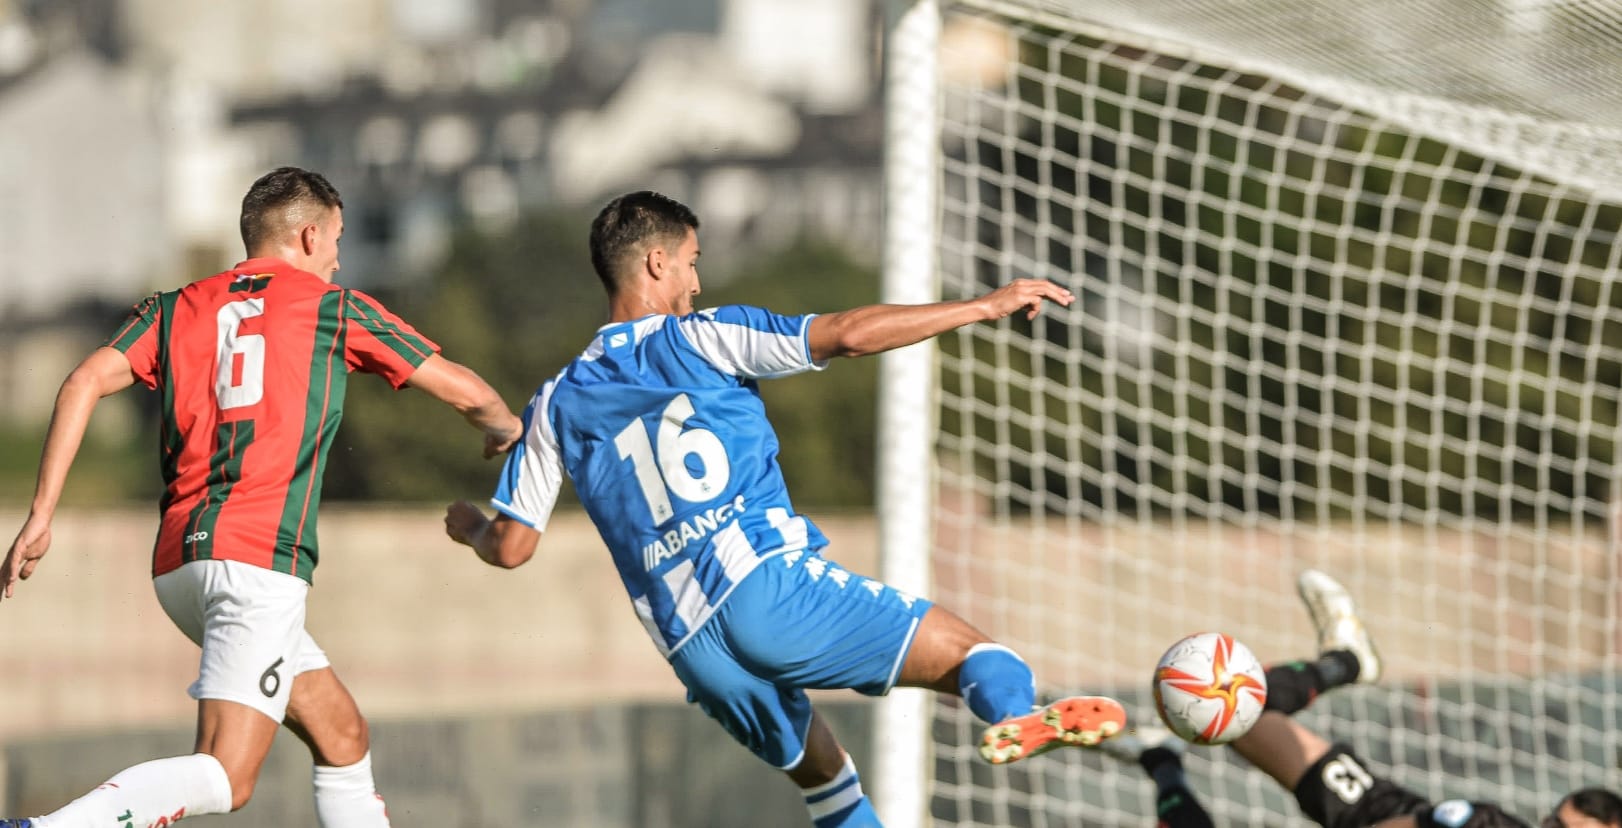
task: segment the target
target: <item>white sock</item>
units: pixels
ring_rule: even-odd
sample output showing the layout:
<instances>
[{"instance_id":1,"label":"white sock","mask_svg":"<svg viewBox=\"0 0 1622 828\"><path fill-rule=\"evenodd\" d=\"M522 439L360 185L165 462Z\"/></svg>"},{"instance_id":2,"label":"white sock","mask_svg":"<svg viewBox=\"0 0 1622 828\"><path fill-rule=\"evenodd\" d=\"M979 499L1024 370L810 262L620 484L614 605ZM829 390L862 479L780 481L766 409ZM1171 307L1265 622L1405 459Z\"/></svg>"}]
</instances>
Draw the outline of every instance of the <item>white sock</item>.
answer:
<instances>
[{"instance_id":1,"label":"white sock","mask_svg":"<svg viewBox=\"0 0 1622 828\"><path fill-rule=\"evenodd\" d=\"M127 824L145 828L165 818L171 823L181 818L207 814L222 814L231 812L232 790L226 772L213 755L198 754L149 761L124 770L99 787L58 810L35 821L40 828L102 828Z\"/></svg>"},{"instance_id":2,"label":"white sock","mask_svg":"<svg viewBox=\"0 0 1622 828\"><path fill-rule=\"evenodd\" d=\"M345 767L315 766L313 776L316 811L319 823L324 828L386 828L390 825L383 798L376 792L369 751L360 761Z\"/></svg>"},{"instance_id":3,"label":"white sock","mask_svg":"<svg viewBox=\"0 0 1622 828\"><path fill-rule=\"evenodd\" d=\"M843 828L847 826L877 825L877 821L861 787L857 771L850 756L846 753L842 768L833 780L814 787L801 789L815 828Z\"/></svg>"}]
</instances>

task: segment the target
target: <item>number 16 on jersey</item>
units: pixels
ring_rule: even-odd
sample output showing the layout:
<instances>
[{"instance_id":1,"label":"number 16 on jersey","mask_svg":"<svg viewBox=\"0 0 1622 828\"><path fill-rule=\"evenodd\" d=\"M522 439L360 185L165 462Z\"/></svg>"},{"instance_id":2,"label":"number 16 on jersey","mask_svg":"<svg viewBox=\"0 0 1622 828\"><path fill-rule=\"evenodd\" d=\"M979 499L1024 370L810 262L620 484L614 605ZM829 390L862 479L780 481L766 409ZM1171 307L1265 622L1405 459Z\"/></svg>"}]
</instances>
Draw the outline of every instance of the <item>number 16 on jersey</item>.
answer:
<instances>
[{"instance_id":1,"label":"number 16 on jersey","mask_svg":"<svg viewBox=\"0 0 1622 828\"><path fill-rule=\"evenodd\" d=\"M671 495L693 503L704 503L723 493L730 478L730 464L721 440L712 431L701 428L685 429L685 423L696 414L688 394L679 394L668 403L658 421L656 437L652 438L640 419L633 420L614 439L621 458L632 462L643 497L655 524L660 524L674 516ZM688 467L687 458L696 454L703 470L695 475Z\"/></svg>"}]
</instances>

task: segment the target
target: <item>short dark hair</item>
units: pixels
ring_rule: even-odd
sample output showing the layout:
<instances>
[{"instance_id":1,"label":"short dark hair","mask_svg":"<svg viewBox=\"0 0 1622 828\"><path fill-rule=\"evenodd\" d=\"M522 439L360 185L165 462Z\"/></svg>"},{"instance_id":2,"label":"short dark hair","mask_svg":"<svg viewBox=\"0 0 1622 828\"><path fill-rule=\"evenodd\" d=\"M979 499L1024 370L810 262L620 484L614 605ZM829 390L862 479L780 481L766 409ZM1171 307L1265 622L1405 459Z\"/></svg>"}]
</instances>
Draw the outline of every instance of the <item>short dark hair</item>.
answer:
<instances>
[{"instance_id":1,"label":"short dark hair","mask_svg":"<svg viewBox=\"0 0 1622 828\"><path fill-rule=\"evenodd\" d=\"M690 229L697 230L700 221L692 210L674 199L652 191L640 191L616 197L603 208L591 224L590 245L593 267L611 297L618 292L620 279L629 260L644 253L648 242L658 243L669 250L680 244Z\"/></svg>"},{"instance_id":2,"label":"short dark hair","mask_svg":"<svg viewBox=\"0 0 1622 828\"><path fill-rule=\"evenodd\" d=\"M1580 814L1602 822L1610 826L1622 826L1622 797L1606 789L1600 788L1585 788L1568 794L1544 822L1545 826L1562 826L1558 814L1560 807L1568 804Z\"/></svg>"},{"instance_id":3,"label":"short dark hair","mask_svg":"<svg viewBox=\"0 0 1622 828\"><path fill-rule=\"evenodd\" d=\"M288 208L303 204L325 208L342 208L343 203L336 188L320 173L285 165L265 174L255 181L243 198L240 221L240 230L245 247L250 252L283 230L279 223Z\"/></svg>"}]
</instances>

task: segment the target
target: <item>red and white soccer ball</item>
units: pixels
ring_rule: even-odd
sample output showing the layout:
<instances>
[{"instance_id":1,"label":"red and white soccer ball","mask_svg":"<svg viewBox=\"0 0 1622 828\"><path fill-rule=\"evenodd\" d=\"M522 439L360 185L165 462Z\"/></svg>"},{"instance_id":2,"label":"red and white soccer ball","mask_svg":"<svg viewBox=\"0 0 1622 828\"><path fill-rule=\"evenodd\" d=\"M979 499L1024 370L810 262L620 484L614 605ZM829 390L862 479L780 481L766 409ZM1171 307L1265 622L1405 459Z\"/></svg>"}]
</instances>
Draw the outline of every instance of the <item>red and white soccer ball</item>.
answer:
<instances>
[{"instance_id":1,"label":"red and white soccer ball","mask_svg":"<svg viewBox=\"0 0 1622 828\"><path fill-rule=\"evenodd\" d=\"M1194 744L1211 745L1227 743L1245 734L1259 720L1264 708L1267 691L1265 670L1247 647L1227 634L1206 632L1189 636L1172 645L1160 659L1154 674L1153 695L1160 718L1177 735Z\"/></svg>"}]
</instances>

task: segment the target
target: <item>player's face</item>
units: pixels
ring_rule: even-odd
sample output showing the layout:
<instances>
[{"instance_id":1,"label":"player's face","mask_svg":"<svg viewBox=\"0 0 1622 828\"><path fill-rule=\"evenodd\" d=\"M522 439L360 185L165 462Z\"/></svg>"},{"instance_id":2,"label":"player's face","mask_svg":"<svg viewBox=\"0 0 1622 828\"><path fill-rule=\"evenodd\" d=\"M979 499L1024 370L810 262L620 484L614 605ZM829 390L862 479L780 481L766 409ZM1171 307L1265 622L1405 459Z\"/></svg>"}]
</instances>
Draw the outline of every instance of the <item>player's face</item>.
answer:
<instances>
[{"instance_id":1,"label":"player's face","mask_svg":"<svg viewBox=\"0 0 1622 828\"><path fill-rule=\"evenodd\" d=\"M330 283L335 273L340 269L339 258L339 244L344 228L341 208L332 208L323 218L316 222L316 230L310 255L310 271Z\"/></svg>"},{"instance_id":2,"label":"player's face","mask_svg":"<svg viewBox=\"0 0 1622 828\"><path fill-rule=\"evenodd\" d=\"M1583 814L1569 803L1563 801L1555 813L1546 818L1541 824L1542 828L1615 828L1612 824L1594 818Z\"/></svg>"},{"instance_id":3,"label":"player's face","mask_svg":"<svg viewBox=\"0 0 1622 828\"><path fill-rule=\"evenodd\" d=\"M676 249L670 260L670 269L672 289L678 292L673 298L674 311L678 315L685 315L693 312L693 298L701 292L697 263L701 252L695 229L688 228L684 240Z\"/></svg>"}]
</instances>

